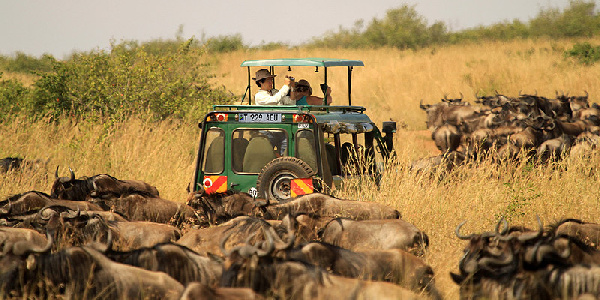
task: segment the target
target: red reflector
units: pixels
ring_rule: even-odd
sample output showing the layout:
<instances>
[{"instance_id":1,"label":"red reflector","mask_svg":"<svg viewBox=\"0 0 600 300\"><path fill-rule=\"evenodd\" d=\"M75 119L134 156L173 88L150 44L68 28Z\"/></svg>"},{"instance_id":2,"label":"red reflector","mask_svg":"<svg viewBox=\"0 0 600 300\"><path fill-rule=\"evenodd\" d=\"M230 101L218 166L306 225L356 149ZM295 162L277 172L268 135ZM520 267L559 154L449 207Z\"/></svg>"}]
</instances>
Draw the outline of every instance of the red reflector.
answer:
<instances>
[{"instance_id":1,"label":"red reflector","mask_svg":"<svg viewBox=\"0 0 600 300\"><path fill-rule=\"evenodd\" d=\"M314 192L314 186L313 188L312 178L302 178L300 179L292 179L291 182L291 187L290 191L291 197L296 197L300 195L310 194Z\"/></svg>"},{"instance_id":2,"label":"red reflector","mask_svg":"<svg viewBox=\"0 0 600 300\"><path fill-rule=\"evenodd\" d=\"M227 176L204 176L203 185L204 188L206 193L209 194L222 192L226 192L227 190Z\"/></svg>"}]
</instances>

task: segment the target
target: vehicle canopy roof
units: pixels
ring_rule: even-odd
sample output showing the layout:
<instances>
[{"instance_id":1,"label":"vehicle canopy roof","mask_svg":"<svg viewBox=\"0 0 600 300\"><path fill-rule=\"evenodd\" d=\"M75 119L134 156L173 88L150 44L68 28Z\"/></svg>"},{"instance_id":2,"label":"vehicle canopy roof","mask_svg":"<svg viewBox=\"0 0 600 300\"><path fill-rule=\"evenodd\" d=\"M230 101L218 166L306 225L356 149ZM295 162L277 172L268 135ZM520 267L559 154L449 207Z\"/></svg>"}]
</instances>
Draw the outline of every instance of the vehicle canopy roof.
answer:
<instances>
[{"instance_id":1,"label":"vehicle canopy roof","mask_svg":"<svg viewBox=\"0 0 600 300\"><path fill-rule=\"evenodd\" d=\"M276 66L314 66L323 67L346 66L364 66L363 62L359 60L338 59L332 58L283 58L279 59L272 59L252 60L248 60L244 61L241 65L243 67Z\"/></svg>"},{"instance_id":2,"label":"vehicle canopy roof","mask_svg":"<svg viewBox=\"0 0 600 300\"><path fill-rule=\"evenodd\" d=\"M241 63L241 67L247 67L248 71L248 85L246 89L246 93L252 94L251 87L252 86L251 81L252 74L251 73L250 67L269 67L271 72L274 73L274 67L283 66L287 67L298 66L308 66L317 67L323 67L324 78L323 83L327 86L327 67L348 67L348 105L352 106L351 97L351 75L353 67L358 66L364 66L363 62L359 60L340 59L332 58L312 58L283 58L275 59L247 60ZM323 89L323 97L326 98L325 91ZM245 93L242 102L243 102L246 96ZM249 98L249 104L251 100L251 95Z\"/></svg>"}]
</instances>

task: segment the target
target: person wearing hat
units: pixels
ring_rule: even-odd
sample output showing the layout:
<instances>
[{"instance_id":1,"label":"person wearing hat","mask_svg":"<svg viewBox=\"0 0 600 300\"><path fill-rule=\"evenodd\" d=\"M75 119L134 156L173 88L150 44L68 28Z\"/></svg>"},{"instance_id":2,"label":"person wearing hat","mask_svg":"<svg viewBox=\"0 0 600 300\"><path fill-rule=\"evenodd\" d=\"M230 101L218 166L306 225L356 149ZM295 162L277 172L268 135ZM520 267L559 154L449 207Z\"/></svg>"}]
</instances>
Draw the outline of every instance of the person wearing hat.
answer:
<instances>
[{"instance_id":1,"label":"person wearing hat","mask_svg":"<svg viewBox=\"0 0 600 300\"><path fill-rule=\"evenodd\" d=\"M292 105L296 103L288 95L291 89L294 85L294 79L286 76L284 80L284 86L280 90L274 89L274 78L277 75L272 75L268 69L261 69L256 72L256 77L252 78L260 89L255 95L255 104L260 105Z\"/></svg>"},{"instance_id":2,"label":"person wearing hat","mask_svg":"<svg viewBox=\"0 0 600 300\"><path fill-rule=\"evenodd\" d=\"M323 98L316 96L312 96L312 88L307 80L301 79L295 85L294 90L292 94L292 98L296 100L296 105L323 105ZM331 88L327 86L326 96L327 94L327 105L331 104L332 100L331 93Z\"/></svg>"}]
</instances>

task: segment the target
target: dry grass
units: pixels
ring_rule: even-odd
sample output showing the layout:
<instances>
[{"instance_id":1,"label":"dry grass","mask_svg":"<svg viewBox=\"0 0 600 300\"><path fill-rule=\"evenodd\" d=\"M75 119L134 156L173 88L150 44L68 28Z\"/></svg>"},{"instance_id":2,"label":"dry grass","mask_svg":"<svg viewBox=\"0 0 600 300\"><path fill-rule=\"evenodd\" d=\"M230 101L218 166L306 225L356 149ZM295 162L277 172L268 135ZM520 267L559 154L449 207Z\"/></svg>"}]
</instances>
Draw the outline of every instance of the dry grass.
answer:
<instances>
[{"instance_id":1,"label":"dry grass","mask_svg":"<svg viewBox=\"0 0 600 300\"><path fill-rule=\"evenodd\" d=\"M390 49L368 50L305 50L261 52L238 52L219 56L215 81L240 94L247 84L247 73L239 65L245 59L285 57L339 57L364 60L366 67L355 68L353 84L353 103L366 106L376 124L391 118L407 126L399 130L395 140L399 164L386 172L379 190L367 182L356 189L340 191L339 197L387 203L402 212L403 218L415 224L429 235L431 244L427 259L436 272L438 288L449 299L457 299L458 289L451 281L447 273L456 269L464 243L454 236L454 229L462 220L469 220L463 229L467 232L479 232L492 229L500 216L506 216L512 224L534 225L535 215L539 215L546 224L567 216L596 222L600 211L598 182L600 178L597 168L600 162L600 153L592 153L590 158L574 158L549 166L521 163L507 163L499 165L490 162L462 167L442 178L411 174L407 167L412 160L438 153L425 129L425 114L419 108L419 100L434 104L445 95L453 99L463 93L466 101L473 101L476 91L490 93L495 90L514 97L519 91L553 97L557 90L579 95L588 90L592 102L597 102L600 92L600 66L585 67L573 64L563 59L562 50L570 48L575 41L526 40L504 43L490 43L427 49L415 52ZM108 173L122 179L140 179L156 185L164 198L180 202L186 198L185 188L192 176L198 138L197 126L175 120L153 125L137 118L115 128L95 123L74 124L67 120L58 125L39 122L31 124L19 119L12 123L0 125L0 157L13 155L48 160L47 170L14 173L0 178L0 198L32 189L49 192L55 167L61 165L60 174L64 176L70 165L78 176ZM346 104L346 70L331 68L328 81L333 88L335 104ZM291 73L297 78L306 78L316 87L321 81L322 73L315 74L313 69L294 68ZM276 85L281 85L281 77L287 73L282 69Z\"/></svg>"}]
</instances>

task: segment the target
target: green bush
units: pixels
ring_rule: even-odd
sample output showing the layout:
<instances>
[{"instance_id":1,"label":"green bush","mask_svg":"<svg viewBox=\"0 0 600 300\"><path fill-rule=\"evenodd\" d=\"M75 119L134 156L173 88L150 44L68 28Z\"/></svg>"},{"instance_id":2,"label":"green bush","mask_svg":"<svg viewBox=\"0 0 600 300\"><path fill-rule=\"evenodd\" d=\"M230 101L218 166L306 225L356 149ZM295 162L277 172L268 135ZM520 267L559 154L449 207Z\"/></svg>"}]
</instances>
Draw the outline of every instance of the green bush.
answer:
<instances>
[{"instance_id":1,"label":"green bush","mask_svg":"<svg viewBox=\"0 0 600 300\"><path fill-rule=\"evenodd\" d=\"M180 44L178 51L167 51L158 56L146 51L145 47L127 42L112 46L111 51L96 51L74 54L69 60L54 63L52 72L45 73L35 82L26 106L31 115L52 115L56 117L65 114L76 116L100 116L118 119L125 119L134 114L148 115L157 120L169 117L198 119L212 104L231 103L233 95L222 88L213 88L207 81L210 76L207 63L203 63L204 50L191 47L192 40Z\"/></svg>"},{"instance_id":2,"label":"green bush","mask_svg":"<svg viewBox=\"0 0 600 300\"><path fill-rule=\"evenodd\" d=\"M28 90L22 83L18 81L13 79L5 80L2 79L2 74L0 71L0 121L5 121L19 113L21 109L21 105L20 105L27 96Z\"/></svg>"},{"instance_id":3,"label":"green bush","mask_svg":"<svg viewBox=\"0 0 600 300\"><path fill-rule=\"evenodd\" d=\"M209 52L214 53L230 52L244 49L245 47L241 34L236 34L229 36L220 36L207 39L204 44L206 48Z\"/></svg>"},{"instance_id":4,"label":"green bush","mask_svg":"<svg viewBox=\"0 0 600 300\"><path fill-rule=\"evenodd\" d=\"M600 46L593 46L587 42L582 43L578 43L573 46L570 50L565 50L565 56L576 59L579 62L586 65L591 65L600 60Z\"/></svg>"},{"instance_id":5,"label":"green bush","mask_svg":"<svg viewBox=\"0 0 600 300\"><path fill-rule=\"evenodd\" d=\"M596 5L595 1L573 0L568 7L562 11L556 8L542 9L537 16L525 23L519 20L505 21L488 26L480 26L455 32L449 32L445 23L437 22L429 26L424 18L418 14L413 6L402 5L402 7L388 10L383 19L373 19L365 28L363 20L357 21L351 29L341 27L336 31L331 31L324 34L322 38L315 38L305 46L312 47L328 47L332 48L341 47L353 48L366 47L383 47L410 48L415 49L435 45L449 43L455 44L467 41L496 40L509 40L517 38L526 38L547 36L556 38L585 37L596 35L600 33L600 17L596 11Z\"/></svg>"},{"instance_id":6,"label":"green bush","mask_svg":"<svg viewBox=\"0 0 600 300\"><path fill-rule=\"evenodd\" d=\"M28 73L39 72L46 72L52 70L52 65L55 61L54 57L48 54L44 54L41 58L36 58L32 56L26 54L22 52L16 52L13 57L8 57L0 56L0 69L10 72Z\"/></svg>"}]
</instances>

